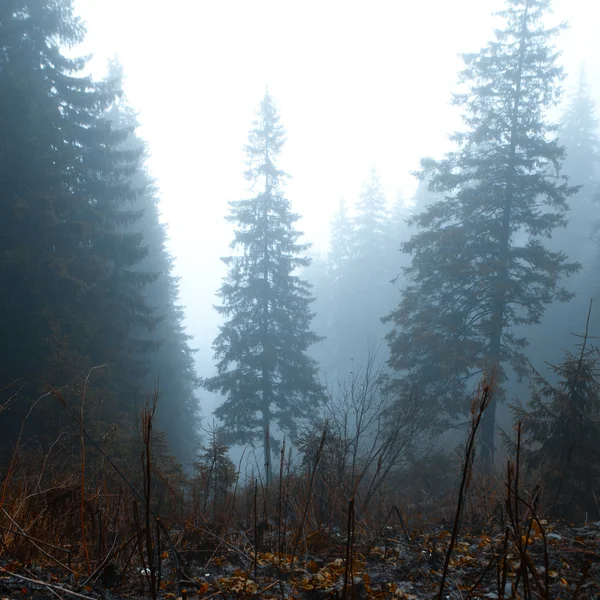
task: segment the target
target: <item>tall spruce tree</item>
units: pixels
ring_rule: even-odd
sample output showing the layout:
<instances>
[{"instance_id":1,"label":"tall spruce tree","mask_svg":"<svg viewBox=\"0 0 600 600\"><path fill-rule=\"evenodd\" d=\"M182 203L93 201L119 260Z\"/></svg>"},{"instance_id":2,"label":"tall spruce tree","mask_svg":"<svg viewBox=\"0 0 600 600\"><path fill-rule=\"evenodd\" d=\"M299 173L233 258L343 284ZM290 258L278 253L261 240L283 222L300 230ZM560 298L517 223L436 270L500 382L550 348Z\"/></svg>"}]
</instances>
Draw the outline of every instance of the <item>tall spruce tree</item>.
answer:
<instances>
[{"instance_id":1,"label":"tall spruce tree","mask_svg":"<svg viewBox=\"0 0 600 600\"><path fill-rule=\"evenodd\" d=\"M156 425L165 432L170 449L182 461L192 464L199 430L198 403L195 393L200 383L195 371L194 353L190 346L191 337L185 332L183 308L180 304L178 279L173 273L173 259L167 248L168 234L166 225L160 222L159 192L144 164L147 157L147 146L137 134L138 122L137 114L128 104L123 91L123 68L116 59L109 64L108 82L119 95L109 110L108 116L115 129L128 132L128 136L121 145L121 150L141 152L142 164L131 176L131 185L136 194L132 202L133 211L142 216L131 223L126 223L122 229L124 233L138 233L142 235L142 243L147 249L147 255L134 268L137 272L154 274L156 278L145 286L143 293L147 305L152 308L157 323L150 333L144 329L132 333L132 337L137 334L152 344L150 348L131 348L132 353L142 361L145 367L144 375L139 383L139 395L149 394L156 385L159 389L159 400L156 413Z\"/></svg>"},{"instance_id":2,"label":"tall spruce tree","mask_svg":"<svg viewBox=\"0 0 600 600\"><path fill-rule=\"evenodd\" d=\"M431 191L444 193L443 200L436 201L413 220L420 230L402 248L412 256L411 266L405 271L409 282L402 295L400 306L386 318L395 325L388 337L391 355L389 366L403 376L446 400L442 408L449 412L466 407L465 394L470 378L488 368L495 372L497 388L482 424L483 456L489 466L493 462L496 403L501 397L508 364L519 374L524 374L526 339L514 335L513 325L538 323L546 307L552 300L567 300L569 295L559 284L560 277L578 270L561 251L549 251L541 241L564 223L568 197L576 191L557 173L565 153L555 136L557 128L545 119L545 110L558 101L562 74L552 42L561 27L549 29L543 24L551 3L547 0L506 0L505 8L499 15L503 22L492 41L477 54L464 55L465 68L460 79L467 91L456 96L454 103L462 108L466 130L451 137L457 147L442 160L423 159L421 178L428 179Z\"/></svg>"},{"instance_id":3,"label":"tall spruce tree","mask_svg":"<svg viewBox=\"0 0 600 600\"><path fill-rule=\"evenodd\" d=\"M389 217L386 200L379 175L373 166L368 177L364 183L356 207L356 215L354 219L354 251L356 258L368 268L381 269L381 258L386 249L385 244L385 236Z\"/></svg>"},{"instance_id":4,"label":"tall spruce tree","mask_svg":"<svg viewBox=\"0 0 600 600\"><path fill-rule=\"evenodd\" d=\"M317 288L317 299L316 310L320 325L325 321L323 331L327 339L317 347L319 361L327 378L334 383L351 377L352 373L366 365L375 353L376 360L384 360L385 354L380 347L385 337L385 328L381 323L381 316L389 312L397 300L397 288L391 282L397 278L400 267L397 261L401 240L405 238L406 225L404 221L403 204L400 199L393 211L389 212L380 179L376 169L372 167L363 185L355 206L354 215L349 216L343 199L331 223L330 249L326 268L327 276L314 281Z\"/></svg>"},{"instance_id":5,"label":"tall spruce tree","mask_svg":"<svg viewBox=\"0 0 600 600\"><path fill-rule=\"evenodd\" d=\"M581 187L569 200L570 207L567 226L554 232L547 245L550 250L563 250L571 259L582 262L582 270L568 280L567 289L576 295L569 303L555 303L549 306L540 327L527 333L530 344L528 353L535 368L542 369L546 361L556 365L561 361L564 349L568 348L572 342L572 334L576 334L581 328L581 322L588 310L590 299L597 294L598 252L594 232L600 214L596 199L600 190L598 167L600 159L600 141L598 137L598 124L595 114L595 106L583 72L579 79L578 85L570 97L560 123L559 138L566 151L562 172L569 178L569 183ZM595 336L598 330L598 317L596 309L590 320L590 335Z\"/></svg>"},{"instance_id":6,"label":"tall spruce tree","mask_svg":"<svg viewBox=\"0 0 600 600\"><path fill-rule=\"evenodd\" d=\"M315 307L315 329L326 338L320 343L313 347L312 354L321 366L321 374L328 382L340 378L348 367L347 361L348 343L343 336L348 333L347 324L347 311L350 301L347 291L354 250L354 225L348 213L346 201L341 197L337 210L330 223L330 243L327 258L318 263L314 261L305 273L307 278L314 287L316 296Z\"/></svg>"},{"instance_id":7,"label":"tall spruce tree","mask_svg":"<svg viewBox=\"0 0 600 600\"><path fill-rule=\"evenodd\" d=\"M62 390L65 400L76 402L82 392L77 388L92 367L110 362L116 367L103 382L105 393L101 394L103 418L115 419L129 410L129 399L124 396L130 376L127 347L132 324L149 328L154 324L150 308L146 306L140 292L153 276L131 270L146 254L139 235L119 232L120 223L138 218L126 205L133 195L127 176L138 167L138 154L117 149L126 134L113 130L104 113L116 96L110 88L80 75L86 60L66 58L60 48L82 41L85 29L74 16L70 0L18 0L0 5L0 270L0 338L4 341L0 362L0 380L4 383L15 377L32 386L22 389L25 398L33 398L40 375ZM27 406L21 401L14 410L2 412L3 439L8 442ZM47 423L41 423L35 432L53 435Z\"/></svg>"},{"instance_id":8,"label":"tall spruce tree","mask_svg":"<svg viewBox=\"0 0 600 600\"><path fill-rule=\"evenodd\" d=\"M563 172L569 179L569 184L581 187L570 201L569 221L566 229L557 231L551 242L552 249L564 249L571 258L581 261L584 265L589 262L591 256L593 224L598 214L598 208L594 202L600 190L598 167L600 163L600 141L598 137L598 121L596 115L596 108L584 73L582 70L577 88L570 98L560 123L559 136L560 142L565 146L566 154L563 164ZM583 316L579 315L579 321Z\"/></svg>"},{"instance_id":9,"label":"tall spruce tree","mask_svg":"<svg viewBox=\"0 0 600 600\"><path fill-rule=\"evenodd\" d=\"M356 213L353 221L354 227L352 250L352 258L347 275L346 295L344 301L348 302L349 319L344 325L351 338L345 346L356 352L353 358L364 366L370 353L376 350L384 340L385 330L381 323L381 317L390 310L391 281L394 277L389 260L389 254L391 238L390 217L380 178L375 168L372 167L360 193L356 206Z\"/></svg>"},{"instance_id":10,"label":"tall spruce tree","mask_svg":"<svg viewBox=\"0 0 600 600\"><path fill-rule=\"evenodd\" d=\"M231 248L243 250L240 254L224 258L228 273L219 292L223 304L216 309L227 319L214 343L218 374L204 381L208 390L221 392L227 398L215 412L236 442L252 442L262 437L265 451L265 471L268 482L271 475L270 459L273 423L282 431L295 436L298 420L304 418L318 404L320 391L315 361L308 357L307 349L320 339L311 329L311 296L309 284L296 274L297 269L308 266L310 260L303 255L310 245L297 242L302 234L293 227L300 217L291 211L291 206L282 189L286 174L277 167L277 159L285 140L280 116L268 91L262 101L246 147L249 164L246 176L256 194L253 198L231 202L228 222L237 224Z\"/></svg>"},{"instance_id":11,"label":"tall spruce tree","mask_svg":"<svg viewBox=\"0 0 600 600\"><path fill-rule=\"evenodd\" d=\"M80 67L81 62L64 58L58 44L75 44L82 39L83 31L80 23L71 15L67 2L12 2L0 4L0 337L2 344L0 359L0 389L12 379L31 378L42 373L48 354L47 342L52 336L60 301L66 301L68 313L71 299L79 296L85 286L79 267L76 250L79 244L85 244L85 225L79 213L79 201L68 187L67 175L74 160L75 150L71 147L72 137L60 108L66 97L86 111L97 98L90 91L90 82L68 76Z\"/></svg>"},{"instance_id":12,"label":"tall spruce tree","mask_svg":"<svg viewBox=\"0 0 600 600\"><path fill-rule=\"evenodd\" d=\"M585 71L581 70L577 88L571 96L561 121L559 136L566 149L566 156L564 162L564 168L575 185L582 185L582 191L589 195L595 191L597 171L600 160L600 143L598 137L598 120L596 116L596 106L591 94Z\"/></svg>"},{"instance_id":13,"label":"tall spruce tree","mask_svg":"<svg viewBox=\"0 0 600 600\"><path fill-rule=\"evenodd\" d=\"M330 248L328 256L328 260L334 273L341 273L352 258L354 230L353 224L348 214L346 202L343 196L339 202L338 209L334 215L331 224L331 231Z\"/></svg>"}]
</instances>

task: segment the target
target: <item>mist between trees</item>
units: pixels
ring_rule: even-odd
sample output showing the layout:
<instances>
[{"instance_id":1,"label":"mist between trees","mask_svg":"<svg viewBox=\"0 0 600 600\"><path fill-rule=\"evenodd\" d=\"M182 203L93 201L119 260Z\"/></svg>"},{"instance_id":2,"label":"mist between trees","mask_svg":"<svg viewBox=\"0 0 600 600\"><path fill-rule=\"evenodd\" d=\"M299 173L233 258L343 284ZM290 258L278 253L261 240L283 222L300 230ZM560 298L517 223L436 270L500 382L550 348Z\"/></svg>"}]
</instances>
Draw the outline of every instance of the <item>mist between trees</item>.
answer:
<instances>
[{"instance_id":1,"label":"mist between trees","mask_svg":"<svg viewBox=\"0 0 600 600\"><path fill-rule=\"evenodd\" d=\"M592 299L598 292L599 152L595 106L583 68L575 89L562 90L564 76L554 44L564 27L547 28L548 0L506 0L494 37L481 50L465 55L454 101L464 120L446 156L422 159L414 198L387 198L375 165L353 199L341 198L332 222L328 256L314 256L298 225L300 218L286 195L287 174L279 158L286 139L283 117L268 89L262 98L246 145L248 196L230 202L231 246L216 308L222 324L214 343L214 372L196 374L193 339L186 333L166 227L160 220L161 193L147 167L148 149L138 132L138 118L123 92L121 64L111 61L106 82L83 77L86 58L67 58L64 49L81 41L86 33L67 0L18 0L0 5L0 444L6 482L0 503L9 502L13 480L31 483L30 465L40 465L38 491L74 463L93 478L105 479L108 456L149 498L150 461L141 473L131 472L141 452L155 457L163 500L176 488L195 508L218 521L242 487L248 503L296 473L306 473L314 504L309 511L297 497L295 523L302 530L305 518L337 525L349 499L357 498L356 517L365 518L371 504L412 506L434 501L455 487L473 399L482 380L492 382L475 446L475 465L490 477L502 463L501 441L514 419L523 424L524 466L531 481L542 484L547 509L576 518L597 513L600 389L597 346L598 318ZM203 388L223 396L211 428L202 427L200 412ZM236 444L242 457L238 465L229 452ZM77 489L77 476L71 472L68 488Z\"/></svg>"}]
</instances>

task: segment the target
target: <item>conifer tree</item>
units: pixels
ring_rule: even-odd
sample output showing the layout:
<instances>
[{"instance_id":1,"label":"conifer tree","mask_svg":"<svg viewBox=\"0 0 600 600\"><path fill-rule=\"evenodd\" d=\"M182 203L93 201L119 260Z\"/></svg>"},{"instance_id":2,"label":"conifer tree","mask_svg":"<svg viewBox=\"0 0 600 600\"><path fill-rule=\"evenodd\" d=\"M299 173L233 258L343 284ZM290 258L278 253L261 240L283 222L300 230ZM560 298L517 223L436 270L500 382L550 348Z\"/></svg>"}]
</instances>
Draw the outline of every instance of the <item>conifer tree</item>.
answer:
<instances>
[{"instance_id":1,"label":"conifer tree","mask_svg":"<svg viewBox=\"0 0 600 600\"><path fill-rule=\"evenodd\" d=\"M327 258L318 263L314 261L309 269L304 273L314 287L316 296L315 307L315 330L323 334L325 339L313 347L312 354L320 365L322 376L329 381L340 376L344 369L348 347L342 337L347 322L346 313L350 299L347 294L348 280L352 264L354 248L354 229L352 220L348 214L346 202L341 197L337 210L330 223L330 243Z\"/></svg>"},{"instance_id":2,"label":"conifer tree","mask_svg":"<svg viewBox=\"0 0 600 600\"><path fill-rule=\"evenodd\" d=\"M340 274L348 264L346 263L352 259L354 230L352 222L348 215L346 201L341 197L337 210L331 222L331 233L330 248L328 258L332 271Z\"/></svg>"},{"instance_id":3,"label":"conifer tree","mask_svg":"<svg viewBox=\"0 0 600 600\"><path fill-rule=\"evenodd\" d=\"M600 215L597 197L600 190L598 167L600 159L600 144L597 131L598 125L595 113L595 105L591 95L583 71L576 89L569 99L560 123L559 139L565 146L566 153L561 172L568 177L569 183L579 187L579 191L569 199L570 210L566 227L557 229L547 243L549 250L564 251L570 259L580 261L583 268L566 282L567 290L576 296L567 303L553 303L548 309L539 328L529 334L530 345L528 353L535 367L541 370L546 361L556 365L561 359L564 349L568 347L573 334L579 331L581 322L588 309L590 299L596 295L598 290L597 278L598 266L597 224ZM592 314L590 325L591 334L596 335L598 319L596 314Z\"/></svg>"},{"instance_id":4,"label":"conifer tree","mask_svg":"<svg viewBox=\"0 0 600 600\"><path fill-rule=\"evenodd\" d=\"M297 269L308 266L310 261L304 254L310 245L298 243L301 233L294 228L299 216L291 211L290 201L283 195L283 186L286 175L276 164L285 139L280 117L268 91L261 102L257 120L253 124L246 149L249 165L246 176L256 196L230 203L231 210L227 220L236 225L232 249L241 249L241 253L223 259L229 270L218 293L223 303L217 309L226 319L214 343L218 374L204 381L209 391L219 391L227 398L215 412L235 441L245 443L262 439L265 447L265 470L268 483L271 474L270 455L273 425L295 437L298 422L317 406L320 396L316 364L307 354L309 347L320 339L311 330L312 317L310 285L296 274Z\"/></svg>"},{"instance_id":5,"label":"conifer tree","mask_svg":"<svg viewBox=\"0 0 600 600\"><path fill-rule=\"evenodd\" d=\"M566 149L566 156L562 166L572 180L573 184L582 186L582 190L590 194L590 189L596 182L597 168L600 161L600 143L598 137L598 122L595 103L591 95L590 88L584 71L581 70L577 89L570 99L562 119L559 134L560 140Z\"/></svg>"},{"instance_id":6,"label":"conifer tree","mask_svg":"<svg viewBox=\"0 0 600 600\"><path fill-rule=\"evenodd\" d=\"M76 103L86 109L98 98L90 92L91 82L67 76L80 67L80 61L66 59L60 51L59 44L69 45L81 41L83 33L81 25L73 16L67 2L13 2L0 4L0 337L2 344L0 359L0 389L12 380L41 374L48 354L47 340L52 338L55 311L47 309L50 302L56 310L60 301L78 297L85 286L74 249L85 242L84 223L78 208L79 200L69 191L67 176L76 151L70 146L72 135L65 140L65 133L71 133L61 112L61 101L68 96L67 110Z\"/></svg>"},{"instance_id":7,"label":"conifer tree","mask_svg":"<svg viewBox=\"0 0 600 600\"><path fill-rule=\"evenodd\" d=\"M390 216L380 178L375 168L372 167L360 193L356 206L356 213L353 221L354 229L351 264L347 279L344 301L348 302L349 320L343 325L351 338L343 346L356 352L352 358L358 361L360 367L364 369L368 356L379 347L384 338L385 329L381 323L381 316L387 313L391 307L389 303L392 289L391 281L394 275L390 269L389 253L390 247Z\"/></svg>"},{"instance_id":8,"label":"conifer tree","mask_svg":"<svg viewBox=\"0 0 600 600\"><path fill-rule=\"evenodd\" d=\"M559 364L550 367L557 382L551 382L537 372L534 380L532 397L526 406L519 404L513 408L515 419L522 423L525 434L526 447L524 454L529 467L533 468L541 476L544 486L545 501L554 514L562 518L581 519L598 508L595 493L600 482L600 448L598 441L600 434L600 377L598 348L590 344L587 326L585 331L575 351L565 352L563 359Z\"/></svg>"},{"instance_id":9,"label":"conifer tree","mask_svg":"<svg viewBox=\"0 0 600 600\"><path fill-rule=\"evenodd\" d=\"M14 377L33 384L23 390L24 397L33 397L40 375L62 389L67 402L81 397L77 387L92 367L110 362L115 367L103 384L103 416L117 418L131 410L126 394L129 366L126 349L131 326L152 327L151 309L145 305L140 292L153 276L131 270L146 254L139 235L119 232L120 224L138 217L126 207L133 196L127 176L138 167L138 154L117 149L126 134L113 130L104 113L116 95L107 85L96 83L80 75L86 60L66 58L60 48L81 42L85 31L73 12L70 0L32 1L18 0L0 5L0 265L3 290L0 296L0 336L4 342L0 365L0 380L5 382ZM22 401L15 411L2 413L3 430L13 434L27 404ZM53 434L44 422L44 435Z\"/></svg>"},{"instance_id":10,"label":"conifer tree","mask_svg":"<svg viewBox=\"0 0 600 600\"><path fill-rule=\"evenodd\" d=\"M503 22L494 39L478 53L462 56L466 66L460 78L467 90L455 96L455 104L462 107L465 130L452 136L456 148L441 160L423 159L421 177L429 180L430 189L445 195L413 220L420 230L402 248L412 256L411 266L405 271L409 281L399 306L388 318L395 327L388 337L391 357L388 366L430 392L431 400L442 397L447 414L465 407L470 378L488 368L495 373L497 389L482 422L483 457L489 465L493 462L496 401L502 397L501 386L506 377L506 365L524 375L526 338L516 336L512 328L519 324L538 324L549 302L570 298L559 284L560 277L575 272L579 265L568 262L564 252L548 250L542 240L564 223L568 197L576 191L557 173L565 151L556 139L556 127L546 120L544 111L558 101L562 73L552 41L560 28L547 29L543 21L549 10L549 0L506 0L505 9L499 15Z\"/></svg>"},{"instance_id":11,"label":"conifer tree","mask_svg":"<svg viewBox=\"0 0 600 600\"><path fill-rule=\"evenodd\" d=\"M397 257L400 241L397 237L403 225L392 221L396 215L390 214L379 176L373 166L364 184L356 203L353 216L348 215L343 200L331 223L331 237L327 271L328 276L320 282L317 295L317 314L324 313L328 318L323 332L327 339L318 347L320 363L327 378L333 383L350 377L352 372L365 367L367 361L373 353L379 360L385 357L379 348L385 337L385 328L381 323L381 316L387 313L395 303L397 291L391 282L398 275L399 265L392 257Z\"/></svg>"},{"instance_id":12,"label":"conifer tree","mask_svg":"<svg viewBox=\"0 0 600 600\"><path fill-rule=\"evenodd\" d=\"M356 215L354 219L354 252L357 259L368 269L374 268L378 270L381 268L381 259L386 249L385 244L385 237L387 225L389 218L385 196L382 189L381 181L376 169L372 167L368 177L364 184L356 206Z\"/></svg>"},{"instance_id":13,"label":"conifer tree","mask_svg":"<svg viewBox=\"0 0 600 600\"><path fill-rule=\"evenodd\" d=\"M194 485L202 500L202 510L205 514L211 500L213 505L213 520L217 521L219 511L223 511L226 505L227 495L237 478L237 469L229 455L229 447L222 442L222 431L217 427L213 427L208 432L208 440L199 448L199 452L195 462L195 478Z\"/></svg>"},{"instance_id":14,"label":"conifer tree","mask_svg":"<svg viewBox=\"0 0 600 600\"><path fill-rule=\"evenodd\" d=\"M580 188L570 200L570 209L567 227L556 232L550 243L552 248L565 250L570 258L578 260L585 264L591 259L593 224L598 215L598 208L594 201L600 191L598 167L600 163L600 141L598 137L598 123L595 104L584 74L582 70L576 91L571 96L561 120L559 132L560 142L565 146L566 154L563 163L562 171L569 179L569 183Z\"/></svg>"},{"instance_id":15,"label":"conifer tree","mask_svg":"<svg viewBox=\"0 0 600 600\"><path fill-rule=\"evenodd\" d=\"M198 404L195 393L200 383L195 371L194 354L189 344L191 337L185 332L183 307L180 305L178 279L173 273L173 259L167 248L168 235L166 225L160 222L159 192L144 164L147 157L146 145L137 135L138 120L135 111L128 105L122 89L123 69L118 60L112 60L109 67L108 82L120 95L110 108L108 115L114 129L128 132L128 136L121 145L121 150L141 152L141 165L131 176L131 185L136 194L131 209L141 217L132 223L126 223L122 231L142 234L142 244L147 248L147 255L134 267L136 272L153 274L156 278L144 287L143 294L146 304L152 308L156 323L151 333L144 329L131 332L131 338L144 339L152 344L150 348L132 348L132 352L144 363L144 374L139 383L138 394L143 396L153 389L156 384L159 388L159 398L156 414L156 425L164 430L171 449L179 459L191 463L196 446L199 427Z\"/></svg>"}]
</instances>

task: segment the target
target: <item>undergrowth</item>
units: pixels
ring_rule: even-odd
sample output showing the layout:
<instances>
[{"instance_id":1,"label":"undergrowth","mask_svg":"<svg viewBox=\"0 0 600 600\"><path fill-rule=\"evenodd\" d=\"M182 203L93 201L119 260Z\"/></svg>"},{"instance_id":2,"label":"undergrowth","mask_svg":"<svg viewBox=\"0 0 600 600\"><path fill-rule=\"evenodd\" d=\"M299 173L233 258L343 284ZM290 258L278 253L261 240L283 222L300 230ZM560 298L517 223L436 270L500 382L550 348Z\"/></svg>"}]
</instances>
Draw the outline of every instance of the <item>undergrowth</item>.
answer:
<instances>
[{"instance_id":1,"label":"undergrowth","mask_svg":"<svg viewBox=\"0 0 600 600\"><path fill-rule=\"evenodd\" d=\"M332 598L513 598L592 597L592 565L598 551L586 537L565 561L557 559L558 541L570 537L545 514L543 487L534 485L523 462L523 436L521 423L514 428L513 455L501 475L486 471L477 460L477 434L482 415L492 394L493 382L484 382L473 400L469 432L462 457L451 464L437 456L421 456L408 467L381 475L382 460L371 460L368 469L349 468L343 440L335 437L326 421L314 439L305 439L303 459L294 458L290 445L282 443L279 462L268 487L259 475L242 477L241 466L232 462L216 428L198 453L189 475L169 456L163 435L153 429L158 393L149 399L141 413L139 432L124 440L96 439L87 430L83 411L72 415L77 427L60 432L44 452L18 444L3 463L0 508L0 588L34 590L41 597L111 597Z\"/></svg>"}]
</instances>

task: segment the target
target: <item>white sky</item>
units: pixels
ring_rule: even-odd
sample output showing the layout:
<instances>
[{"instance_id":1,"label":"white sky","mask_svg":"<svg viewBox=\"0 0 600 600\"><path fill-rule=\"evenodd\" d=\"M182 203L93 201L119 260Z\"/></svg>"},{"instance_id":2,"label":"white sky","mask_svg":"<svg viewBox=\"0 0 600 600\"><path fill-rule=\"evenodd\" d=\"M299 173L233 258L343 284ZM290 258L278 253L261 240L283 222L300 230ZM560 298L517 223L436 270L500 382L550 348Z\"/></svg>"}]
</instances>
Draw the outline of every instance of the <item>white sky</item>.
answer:
<instances>
[{"instance_id":1,"label":"white sky","mask_svg":"<svg viewBox=\"0 0 600 600\"><path fill-rule=\"evenodd\" d=\"M140 111L141 134L149 143L151 155L150 169L162 191L162 216L169 224L171 252L175 255L190 332L195 336L200 376L211 375L212 342L217 332L217 317L212 307L224 270L219 257L227 254L231 233L224 220L228 201L245 195L243 145L266 84L280 109L288 140L280 165L294 177L286 189L296 211L303 215L302 228L319 251L326 248L329 220L342 194L352 203L372 163L377 166L390 199L400 190L410 196L416 184L410 175L423 155L439 156L448 146L445 137L459 125L455 110L448 105L461 64L457 53L476 51L491 38L493 23L490 13L503 5L498 0L173 0L76 0L76 10L87 21L88 37L83 50L95 55L90 67L97 78L103 76L107 59L117 53L125 67L125 90L131 104ZM560 44L568 71L576 74L584 60L590 82L600 81L600 37L597 33L600 11L599 0L554 0L556 17L571 21L571 29L562 36ZM205 416L213 409L204 402Z\"/></svg>"}]
</instances>

